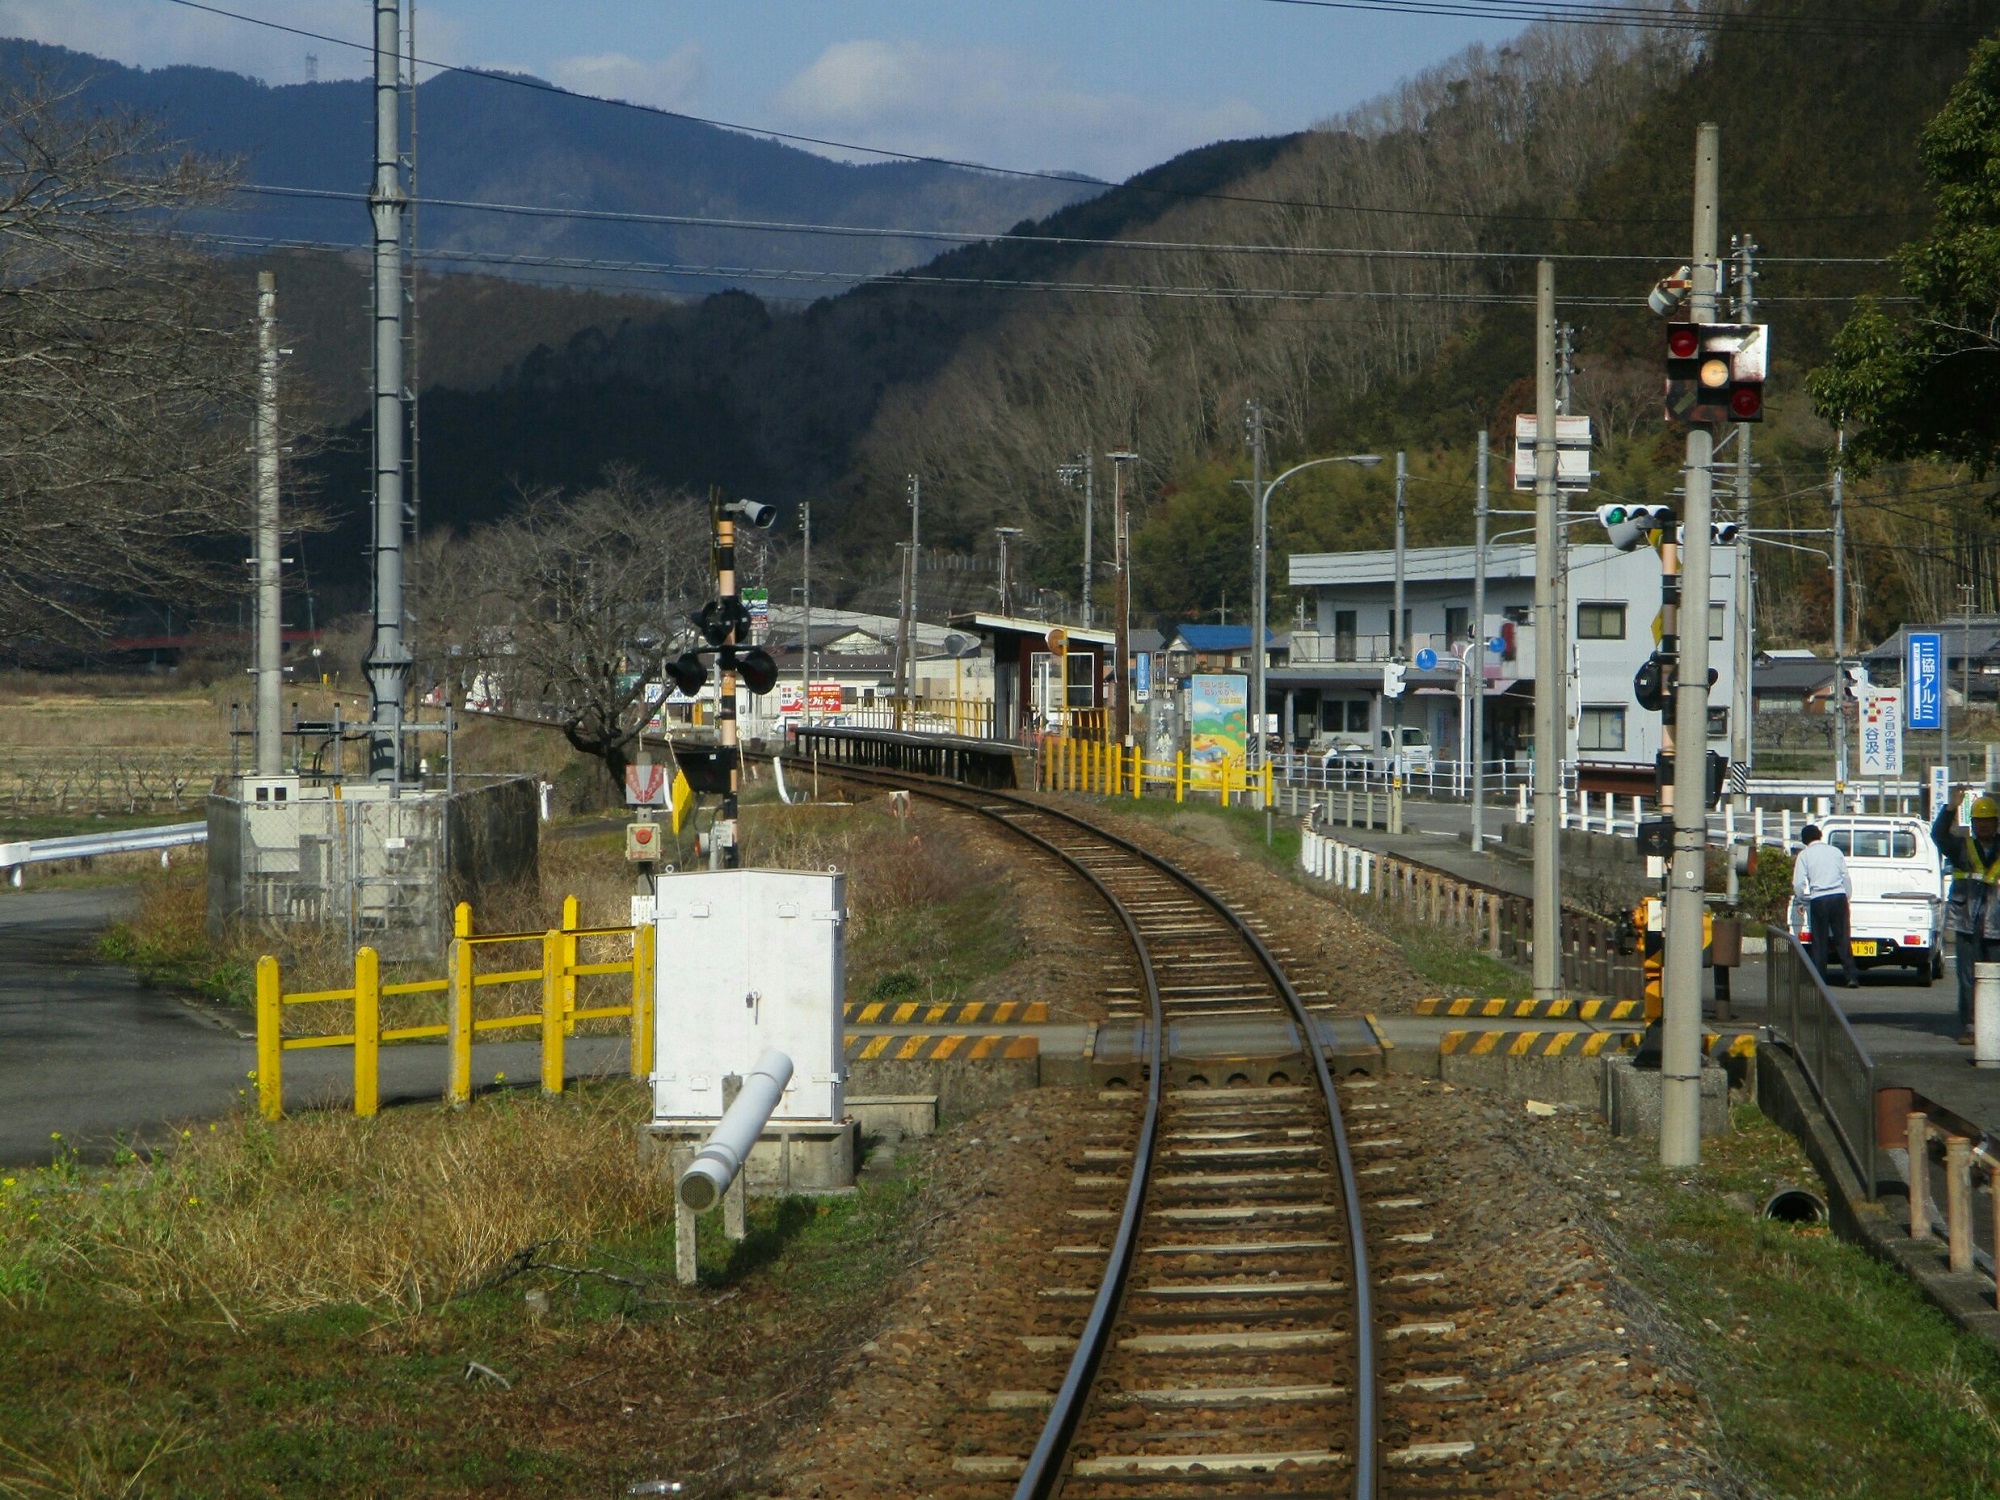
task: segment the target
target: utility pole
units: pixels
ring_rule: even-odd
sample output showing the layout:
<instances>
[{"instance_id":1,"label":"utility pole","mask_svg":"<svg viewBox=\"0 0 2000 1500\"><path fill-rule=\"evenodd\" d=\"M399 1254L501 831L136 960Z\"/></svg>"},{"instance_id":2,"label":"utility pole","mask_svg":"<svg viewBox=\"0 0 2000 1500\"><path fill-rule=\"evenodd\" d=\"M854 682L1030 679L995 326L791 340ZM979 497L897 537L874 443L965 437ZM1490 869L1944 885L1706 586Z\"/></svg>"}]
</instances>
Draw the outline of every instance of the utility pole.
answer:
<instances>
[{"instance_id":1,"label":"utility pole","mask_svg":"<svg viewBox=\"0 0 2000 1500\"><path fill-rule=\"evenodd\" d=\"M1264 414L1260 403L1254 400L1246 403L1252 460L1251 498L1253 509L1253 617L1251 627L1251 682L1246 769L1253 769L1263 758L1266 691L1264 642L1267 632L1267 496L1264 484L1265 441Z\"/></svg>"},{"instance_id":2,"label":"utility pole","mask_svg":"<svg viewBox=\"0 0 2000 1500\"><path fill-rule=\"evenodd\" d=\"M1560 894L1558 873L1563 735L1562 671L1557 603L1558 537L1560 499L1557 488L1557 437L1555 280L1553 261L1541 260L1537 272L1537 399L1535 515L1536 578L1534 604L1536 631L1535 747L1533 763L1533 933L1531 954L1533 994L1540 1001L1562 997Z\"/></svg>"},{"instance_id":3,"label":"utility pole","mask_svg":"<svg viewBox=\"0 0 2000 1500\"><path fill-rule=\"evenodd\" d=\"M279 776L283 769L282 724L282 637L280 529L279 521L278 360L274 273L262 270L257 274L258 340L258 381L255 435L255 568L257 597L255 667L256 677L254 763L259 777Z\"/></svg>"},{"instance_id":4,"label":"utility pole","mask_svg":"<svg viewBox=\"0 0 2000 1500\"><path fill-rule=\"evenodd\" d=\"M737 676L734 668L718 666L718 739L728 770L728 790L710 834L711 869L735 869L741 865L738 843L738 797L741 779L737 726ZM718 590L724 617L731 625L723 645L737 644L736 620L739 601L736 568L735 521L721 510L719 491L711 491L711 507L714 518Z\"/></svg>"},{"instance_id":5,"label":"utility pole","mask_svg":"<svg viewBox=\"0 0 2000 1500\"><path fill-rule=\"evenodd\" d=\"M811 590L811 528L810 501L801 503L800 514L803 547L802 568L801 697L801 722L809 726L811 722L811 678L812 655L811 633L812 613Z\"/></svg>"},{"instance_id":6,"label":"utility pole","mask_svg":"<svg viewBox=\"0 0 2000 1500\"><path fill-rule=\"evenodd\" d=\"M1130 584L1130 555L1126 501L1126 477L1128 465L1137 461L1138 455L1127 450L1106 454L1114 464L1114 523L1115 589L1114 650L1116 661L1113 675L1115 712L1114 731L1119 744L1129 747L1131 742L1130 695L1128 677Z\"/></svg>"},{"instance_id":7,"label":"utility pole","mask_svg":"<svg viewBox=\"0 0 2000 1500\"><path fill-rule=\"evenodd\" d=\"M1083 626L1090 628L1093 623L1092 589L1094 569L1094 454L1087 448L1081 456L1084 501L1082 579L1081 584L1081 610Z\"/></svg>"},{"instance_id":8,"label":"utility pole","mask_svg":"<svg viewBox=\"0 0 2000 1500\"><path fill-rule=\"evenodd\" d=\"M900 686L906 709L914 698L918 577L920 554L921 479L913 472L909 477L908 501L911 513L908 584L906 593L904 630L906 641L904 656L905 679Z\"/></svg>"},{"instance_id":9,"label":"utility pole","mask_svg":"<svg viewBox=\"0 0 2000 1500\"><path fill-rule=\"evenodd\" d=\"M995 527L995 534L998 539L1000 583L1000 612L1003 617L1010 617L1012 608L1009 548L1010 539L1024 534L1019 527Z\"/></svg>"},{"instance_id":10,"label":"utility pole","mask_svg":"<svg viewBox=\"0 0 2000 1500\"><path fill-rule=\"evenodd\" d=\"M1393 602L1391 612L1391 659L1398 664L1408 665L1408 633L1405 623L1407 527L1406 522L1407 452L1399 449L1396 456ZM1389 832L1399 835L1403 830L1402 814L1404 749L1403 742L1404 693L1398 693L1394 698L1389 768Z\"/></svg>"},{"instance_id":11,"label":"utility pole","mask_svg":"<svg viewBox=\"0 0 2000 1500\"><path fill-rule=\"evenodd\" d=\"M1705 880L1708 676L1713 430L1704 423L1693 423L1686 436L1679 659L1675 696L1674 810L1672 820L1672 859L1664 913L1661 1164L1668 1167L1692 1167L1700 1162L1701 988ZM1711 122L1698 126L1695 174L1691 311L1696 324L1716 321L1719 285L1719 128Z\"/></svg>"},{"instance_id":12,"label":"utility pole","mask_svg":"<svg viewBox=\"0 0 2000 1500\"><path fill-rule=\"evenodd\" d=\"M369 199L373 228L374 379L373 384L373 585L371 645L365 665L372 692L368 766L370 778L400 785L404 701L410 661L403 634L404 451L405 447L403 224L409 201L403 187L400 147L400 0L375 0L375 171Z\"/></svg>"},{"instance_id":13,"label":"utility pole","mask_svg":"<svg viewBox=\"0 0 2000 1500\"><path fill-rule=\"evenodd\" d=\"M1836 461L1831 486L1831 513L1833 537L1833 595L1834 705L1836 709L1835 809L1846 811L1846 788L1849 776L1846 702L1848 697L1845 657L1845 536L1844 513L1844 430L1843 426L1837 433Z\"/></svg>"},{"instance_id":14,"label":"utility pole","mask_svg":"<svg viewBox=\"0 0 2000 1500\"><path fill-rule=\"evenodd\" d=\"M1754 763L1754 611L1751 538L1753 462L1752 447L1753 424L1739 423L1736 427L1736 518L1740 529L1733 562L1733 675L1731 699L1731 760L1744 768L1744 790L1731 797L1738 814L1747 814L1750 808L1747 786L1748 769ZM1757 246L1754 238L1748 234L1732 237L1737 259L1737 322L1755 323L1754 256Z\"/></svg>"},{"instance_id":15,"label":"utility pole","mask_svg":"<svg viewBox=\"0 0 2000 1500\"><path fill-rule=\"evenodd\" d=\"M1478 669L1472 674L1471 715L1472 792L1471 827L1473 851L1485 854L1483 807L1484 656L1486 652L1485 615L1486 544L1489 507L1489 471L1490 435L1483 427L1477 437L1477 472L1475 518L1474 600L1470 656Z\"/></svg>"}]
</instances>

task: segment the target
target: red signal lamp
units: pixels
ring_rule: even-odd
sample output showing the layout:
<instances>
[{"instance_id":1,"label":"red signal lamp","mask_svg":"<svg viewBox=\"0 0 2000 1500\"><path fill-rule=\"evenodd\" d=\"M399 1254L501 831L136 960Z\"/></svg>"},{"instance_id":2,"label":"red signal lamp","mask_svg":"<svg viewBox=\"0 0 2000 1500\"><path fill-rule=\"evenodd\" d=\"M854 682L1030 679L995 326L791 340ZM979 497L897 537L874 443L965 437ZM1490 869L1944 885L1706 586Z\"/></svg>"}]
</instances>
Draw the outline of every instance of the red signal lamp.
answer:
<instances>
[{"instance_id":1,"label":"red signal lamp","mask_svg":"<svg viewBox=\"0 0 2000 1500\"><path fill-rule=\"evenodd\" d=\"M1739 421L1756 420L1761 417L1762 399L1762 384L1737 384L1730 389L1729 404L1732 416Z\"/></svg>"},{"instance_id":2,"label":"red signal lamp","mask_svg":"<svg viewBox=\"0 0 2000 1500\"><path fill-rule=\"evenodd\" d=\"M1695 357L1699 350L1700 342L1698 330L1692 325L1679 325L1670 330L1668 340L1669 356L1676 359L1689 359Z\"/></svg>"}]
</instances>

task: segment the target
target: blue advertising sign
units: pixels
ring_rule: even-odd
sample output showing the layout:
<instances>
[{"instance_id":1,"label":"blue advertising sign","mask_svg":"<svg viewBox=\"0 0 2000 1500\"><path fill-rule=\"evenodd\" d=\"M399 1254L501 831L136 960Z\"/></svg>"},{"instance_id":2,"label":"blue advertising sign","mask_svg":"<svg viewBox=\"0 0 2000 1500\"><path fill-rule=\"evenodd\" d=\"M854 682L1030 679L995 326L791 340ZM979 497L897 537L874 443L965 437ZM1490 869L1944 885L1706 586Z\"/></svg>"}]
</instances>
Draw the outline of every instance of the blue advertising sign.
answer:
<instances>
[{"instance_id":1,"label":"blue advertising sign","mask_svg":"<svg viewBox=\"0 0 2000 1500\"><path fill-rule=\"evenodd\" d=\"M1152 655L1147 652L1139 652L1135 658L1135 700L1142 703L1150 700L1152 668Z\"/></svg>"},{"instance_id":2,"label":"blue advertising sign","mask_svg":"<svg viewBox=\"0 0 2000 1500\"><path fill-rule=\"evenodd\" d=\"M1907 727L1912 730L1933 730L1942 728L1944 663L1941 633L1911 633L1907 638L1906 676Z\"/></svg>"}]
</instances>

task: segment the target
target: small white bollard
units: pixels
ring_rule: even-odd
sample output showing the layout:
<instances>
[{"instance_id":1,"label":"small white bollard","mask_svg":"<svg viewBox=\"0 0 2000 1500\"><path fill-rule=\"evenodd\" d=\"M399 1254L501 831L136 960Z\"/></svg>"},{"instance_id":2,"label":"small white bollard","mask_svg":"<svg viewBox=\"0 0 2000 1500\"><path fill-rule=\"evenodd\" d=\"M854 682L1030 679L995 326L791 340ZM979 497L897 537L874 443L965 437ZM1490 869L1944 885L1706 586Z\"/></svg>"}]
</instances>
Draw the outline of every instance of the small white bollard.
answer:
<instances>
[{"instance_id":1,"label":"small white bollard","mask_svg":"<svg viewBox=\"0 0 2000 1500\"><path fill-rule=\"evenodd\" d=\"M1974 1063L1978 1068L2000 1068L2000 962L1981 962L1975 964L1974 1019Z\"/></svg>"}]
</instances>

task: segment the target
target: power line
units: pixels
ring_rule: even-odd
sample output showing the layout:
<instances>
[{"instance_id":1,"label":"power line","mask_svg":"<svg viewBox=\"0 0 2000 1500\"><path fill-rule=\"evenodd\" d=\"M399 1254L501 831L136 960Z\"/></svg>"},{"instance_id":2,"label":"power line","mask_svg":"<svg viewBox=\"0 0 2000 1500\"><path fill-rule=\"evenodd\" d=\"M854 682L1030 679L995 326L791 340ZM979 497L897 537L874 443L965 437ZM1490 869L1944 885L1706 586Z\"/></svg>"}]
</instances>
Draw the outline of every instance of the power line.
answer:
<instances>
[{"instance_id":1,"label":"power line","mask_svg":"<svg viewBox=\"0 0 2000 1500\"><path fill-rule=\"evenodd\" d=\"M412 197L408 201L420 207L564 220L876 239L913 239L967 245L996 244L1187 253L1293 256L1302 258L1439 260L1475 262L1553 260L1567 262L1663 264L1678 252L1667 251L1657 255L1629 254L1297 245L1132 239L1080 236L1023 234L761 220L617 210L580 209L450 198ZM253 195L367 203L367 193L246 183L235 190ZM1896 264L1891 257L1765 257L1766 264L1881 266Z\"/></svg>"},{"instance_id":2,"label":"power line","mask_svg":"<svg viewBox=\"0 0 2000 1500\"><path fill-rule=\"evenodd\" d=\"M837 284L843 287L979 289L1129 297L1256 302L1418 301L1450 305L1531 306L1533 296L1486 292L1236 286L1187 283L1134 282L959 276L910 271L868 277L832 270L792 267L742 266L431 248L419 248L414 254L425 261L652 276L675 276L747 282ZM197 236L205 242L233 249L310 250L351 253L369 248L362 243L212 234ZM1635 298L1587 295L1562 299L1565 307L1632 307ZM1761 299L1775 303L1846 303L1863 294L1777 296ZM1878 298L1885 303L1910 299Z\"/></svg>"},{"instance_id":3,"label":"power line","mask_svg":"<svg viewBox=\"0 0 2000 1500\"><path fill-rule=\"evenodd\" d=\"M412 65L585 102L772 139L872 155L892 160L954 168L1015 178L1087 185L1184 201L1210 201L1313 211L1496 222L1601 225L1680 224L1684 216L1608 220L1585 215L1503 214L1471 209L1432 209L1385 205L1337 204L1155 186L1134 180L1115 185L1073 173L1003 167L962 159L902 151L706 117L647 104L572 91L531 77L412 57ZM166 0L183 8L361 52L372 52L372 44L318 32L196 0ZM1758 217L1756 224L1896 221L1929 218L1928 210L1836 214L1813 214Z\"/></svg>"}]
</instances>

